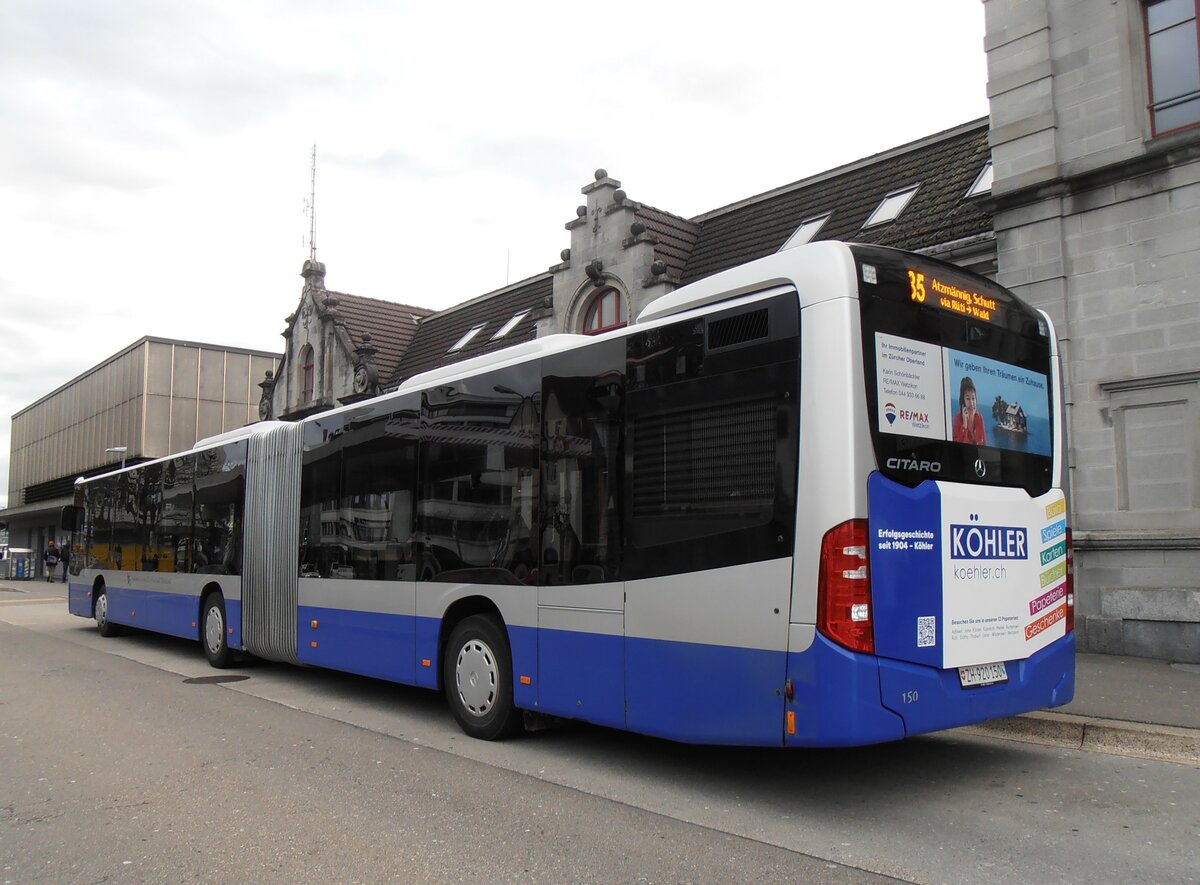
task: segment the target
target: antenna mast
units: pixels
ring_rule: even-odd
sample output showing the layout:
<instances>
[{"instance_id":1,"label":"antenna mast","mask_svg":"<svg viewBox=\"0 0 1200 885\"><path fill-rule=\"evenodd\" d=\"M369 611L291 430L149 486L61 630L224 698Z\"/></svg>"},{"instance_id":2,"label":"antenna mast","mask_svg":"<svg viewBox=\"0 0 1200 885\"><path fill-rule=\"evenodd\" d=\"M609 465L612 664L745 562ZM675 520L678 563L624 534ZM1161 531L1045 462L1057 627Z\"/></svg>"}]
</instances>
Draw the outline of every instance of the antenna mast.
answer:
<instances>
[{"instance_id":1,"label":"antenna mast","mask_svg":"<svg viewBox=\"0 0 1200 885\"><path fill-rule=\"evenodd\" d=\"M309 217L310 225L309 238L310 260L316 262L315 219L315 179L316 157L316 144L312 146L310 174L310 193L306 201L306 213Z\"/></svg>"}]
</instances>

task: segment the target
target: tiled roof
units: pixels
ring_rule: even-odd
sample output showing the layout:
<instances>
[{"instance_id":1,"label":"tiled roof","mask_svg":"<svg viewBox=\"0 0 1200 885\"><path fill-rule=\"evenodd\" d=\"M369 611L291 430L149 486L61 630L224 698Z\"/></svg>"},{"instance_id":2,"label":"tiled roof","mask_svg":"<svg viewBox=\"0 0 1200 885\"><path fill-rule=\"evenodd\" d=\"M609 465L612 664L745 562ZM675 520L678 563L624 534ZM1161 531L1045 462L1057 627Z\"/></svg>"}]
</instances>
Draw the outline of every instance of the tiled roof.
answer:
<instances>
[{"instance_id":1,"label":"tiled roof","mask_svg":"<svg viewBox=\"0 0 1200 885\"><path fill-rule=\"evenodd\" d=\"M654 236L657 241L654 250L655 258L664 261L667 267L665 276L674 282L679 280L700 233L700 226L691 221L640 203L636 214L648 233Z\"/></svg>"},{"instance_id":2,"label":"tiled roof","mask_svg":"<svg viewBox=\"0 0 1200 885\"><path fill-rule=\"evenodd\" d=\"M965 194L990 157L987 117L690 219L700 231L679 278L683 285L717 272L778 251L804 220L833 212L815 239L865 242L918 250L992 231L992 218L977 199L967 200ZM863 229L863 224L888 193L920 183L917 193L897 220Z\"/></svg>"},{"instance_id":3,"label":"tiled roof","mask_svg":"<svg viewBox=\"0 0 1200 885\"><path fill-rule=\"evenodd\" d=\"M541 312L549 309L553 290L552 275L545 273L432 315L421 322L419 334L409 348L396 371L386 375L381 371L380 378L386 380L385 389L395 388L403 380L422 372L536 338L536 321ZM450 353L449 349L474 327L481 324L483 328L460 350ZM523 312L524 316L503 338L493 341L493 336L514 317Z\"/></svg>"},{"instance_id":4,"label":"tiled roof","mask_svg":"<svg viewBox=\"0 0 1200 885\"><path fill-rule=\"evenodd\" d=\"M414 317L423 318L433 313L431 309L327 290L327 295L336 299L335 315L342 319L355 347L360 346L364 334L371 335L371 345L378 349L374 362L381 380L392 376L416 335L418 325Z\"/></svg>"}]
</instances>

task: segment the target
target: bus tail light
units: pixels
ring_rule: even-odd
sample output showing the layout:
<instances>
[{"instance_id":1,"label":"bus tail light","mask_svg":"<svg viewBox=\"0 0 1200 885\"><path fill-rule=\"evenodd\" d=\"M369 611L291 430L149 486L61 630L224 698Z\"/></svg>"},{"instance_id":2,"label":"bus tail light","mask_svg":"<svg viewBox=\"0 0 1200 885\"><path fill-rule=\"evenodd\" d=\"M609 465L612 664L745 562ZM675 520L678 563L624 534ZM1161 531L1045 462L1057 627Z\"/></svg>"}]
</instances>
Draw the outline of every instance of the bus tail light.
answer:
<instances>
[{"instance_id":1,"label":"bus tail light","mask_svg":"<svg viewBox=\"0 0 1200 885\"><path fill-rule=\"evenodd\" d=\"M1066 553L1065 594L1066 598L1065 631L1069 633L1074 630L1075 612L1073 565L1073 549L1072 530L1068 528L1065 535Z\"/></svg>"},{"instance_id":2,"label":"bus tail light","mask_svg":"<svg viewBox=\"0 0 1200 885\"><path fill-rule=\"evenodd\" d=\"M867 519L853 519L834 527L825 534L821 548L818 583L817 628L825 636L853 651L874 654L873 623L871 612L871 586L868 561L869 539Z\"/></svg>"}]
</instances>

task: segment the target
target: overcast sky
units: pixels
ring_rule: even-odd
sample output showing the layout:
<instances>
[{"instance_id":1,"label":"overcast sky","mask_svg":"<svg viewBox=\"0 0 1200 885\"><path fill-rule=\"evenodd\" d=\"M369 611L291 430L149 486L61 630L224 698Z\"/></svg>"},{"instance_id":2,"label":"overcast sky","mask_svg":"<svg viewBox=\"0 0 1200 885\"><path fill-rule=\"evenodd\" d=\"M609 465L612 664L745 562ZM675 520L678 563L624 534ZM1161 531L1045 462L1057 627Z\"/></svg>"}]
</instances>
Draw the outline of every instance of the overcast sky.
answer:
<instances>
[{"instance_id":1,"label":"overcast sky","mask_svg":"<svg viewBox=\"0 0 1200 885\"><path fill-rule=\"evenodd\" d=\"M664 2L547 3L259 2L255 0L3 0L0 5L0 241L0 505L8 479L10 416L145 334L278 351L285 318L298 303L307 244L311 149L316 144L316 246L332 290L441 308L543 272L569 243L567 224L598 166L620 181L632 199L688 217L986 115L983 8L979 0L863 0L702 5Z\"/></svg>"}]
</instances>

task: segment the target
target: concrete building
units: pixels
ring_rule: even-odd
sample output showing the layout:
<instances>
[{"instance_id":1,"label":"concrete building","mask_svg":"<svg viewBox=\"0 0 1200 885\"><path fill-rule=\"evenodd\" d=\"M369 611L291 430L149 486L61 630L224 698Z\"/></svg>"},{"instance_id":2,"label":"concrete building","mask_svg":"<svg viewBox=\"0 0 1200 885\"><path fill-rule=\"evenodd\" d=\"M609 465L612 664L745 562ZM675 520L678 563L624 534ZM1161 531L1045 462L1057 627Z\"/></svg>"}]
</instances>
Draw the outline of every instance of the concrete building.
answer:
<instances>
[{"instance_id":1,"label":"concrete building","mask_svg":"<svg viewBox=\"0 0 1200 885\"><path fill-rule=\"evenodd\" d=\"M999 281L1052 315L1065 352L1069 407L1072 521L1076 548L1077 626L1083 649L1200 662L1200 54L1195 0L985 0L993 170L992 197Z\"/></svg>"},{"instance_id":2,"label":"concrete building","mask_svg":"<svg viewBox=\"0 0 1200 885\"><path fill-rule=\"evenodd\" d=\"M50 538L59 538L59 508L72 502L74 479L114 469L122 462L135 463L189 448L199 439L234 429L258 419L259 380L278 366L280 355L169 339L144 337L13 415L8 508L0 513L0 520L8 525L10 546L42 551Z\"/></svg>"}]
</instances>

